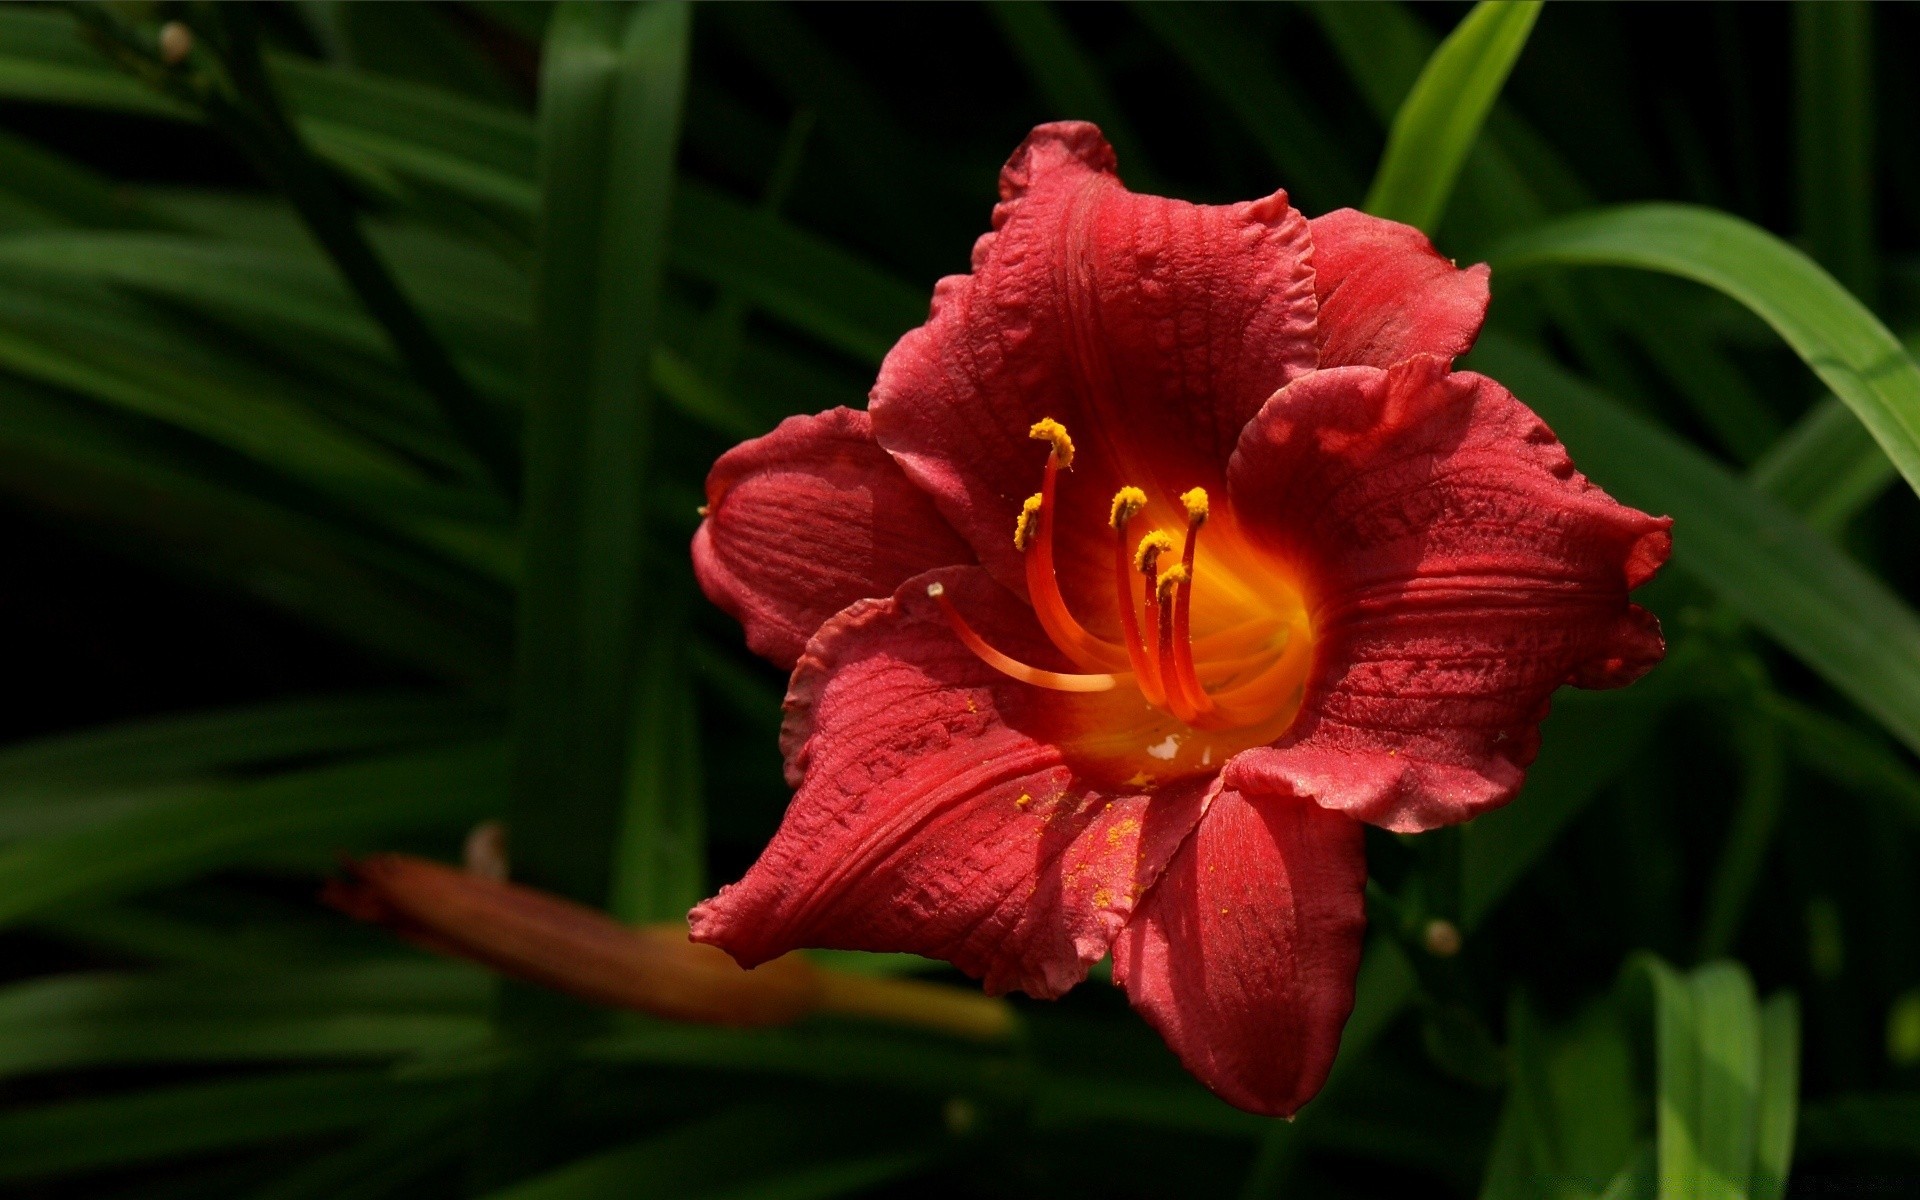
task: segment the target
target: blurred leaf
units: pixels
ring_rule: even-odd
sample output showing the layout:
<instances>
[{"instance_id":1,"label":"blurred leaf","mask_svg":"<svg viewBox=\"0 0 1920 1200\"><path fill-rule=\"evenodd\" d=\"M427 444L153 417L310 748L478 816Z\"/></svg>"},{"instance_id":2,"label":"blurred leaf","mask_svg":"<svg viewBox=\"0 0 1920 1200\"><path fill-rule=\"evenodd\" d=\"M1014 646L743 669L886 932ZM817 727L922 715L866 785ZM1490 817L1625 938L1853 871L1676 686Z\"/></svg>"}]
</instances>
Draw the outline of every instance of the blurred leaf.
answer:
<instances>
[{"instance_id":1,"label":"blurred leaf","mask_svg":"<svg viewBox=\"0 0 1920 1200\"><path fill-rule=\"evenodd\" d=\"M499 600L460 575L393 546L346 520L320 518L289 506L287 498L185 452L143 431L88 413L55 393L0 377L0 489L64 518L111 529L122 551L223 580L258 598L290 610L350 640L452 679L483 680L501 675L507 622Z\"/></svg>"},{"instance_id":2,"label":"blurred leaf","mask_svg":"<svg viewBox=\"0 0 1920 1200\"><path fill-rule=\"evenodd\" d=\"M1873 163L1873 11L1870 5L1853 0L1800 1L1793 6L1794 107L1799 218L1810 252L1849 290L1870 302L1875 290Z\"/></svg>"},{"instance_id":3,"label":"blurred leaf","mask_svg":"<svg viewBox=\"0 0 1920 1200\"><path fill-rule=\"evenodd\" d=\"M1909 1160L1920 1159L1920 1092L1848 1093L1807 1104L1799 1114L1798 1133L1801 1153L1807 1157L1846 1155L1890 1155Z\"/></svg>"},{"instance_id":4,"label":"blurred leaf","mask_svg":"<svg viewBox=\"0 0 1920 1200\"><path fill-rule=\"evenodd\" d=\"M136 81L115 71L83 40L73 20L63 13L11 5L0 8L0 94L18 98L136 113L176 117L189 115L183 105L155 94Z\"/></svg>"},{"instance_id":5,"label":"blurred leaf","mask_svg":"<svg viewBox=\"0 0 1920 1200\"><path fill-rule=\"evenodd\" d=\"M1741 760L1743 774L1735 813L1709 886L1698 946L1698 956L1703 962L1731 954L1780 823L1787 797L1788 781L1781 732L1762 712L1737 716L1731 735Z\"/></svg>"},{"instance_id":6,"label":"blurred leaf","mask_svg":"<svg viewBox=\"0 0 1920 1200\"><path fill-rule=\"evenodd\" d=\"M1849 406L1836 396L1828 396L1814 407L1755 463L1749 476L1754 486L1773 495L1817 528L1830 531L1842 526L1882 492L1899 473Z\"/></svg>"},{"instance_id":7,"label":"blurred leaf","mask_svg":"<svg viewBox=\"0 0 1920 1200\"><path fill-rule=\"evenodd\" d=\"M1496 335L1487 335L1475 353L1474 364L1503 381L1540 413L1568 445L1574 458L1591 476L1627 503L1675 518L1675 565L1703 581L1756 626L1768 633L1912 748L1920 749L1920 619L1889 589L1806 524L1684 442L1613 403L1536 352Z\"/></svg>"},{"instance_id":8,"label":"blurred leaf","mask_svg":"<svg viewBox=\"0 0 1920 1200\"><path fill-rule=\"evenodd\" d=\"M497 729L500 713L480 701L434 694L389 693L295 699L266 705L137 721L12 745L0 751L0 804L14 794L153 781L265 766L279 761L377 750L413 743L464 739Z\"/></svg>"},{"instance_id":9,"label":"blurred leaf","mask_svg":"<svg viewBox=\"0 0 1920 1200\"><path fill-rule=\"evenodd\" d=\"M1793 1158L1796 1118L1800 1086L1800 1026L1798 1002L1790 993L1771 997L1761 1009L1761 1067L1756 1125L1756 1155L1750 1194L1751 1200L1781 1200L1786 1194Z\"/></svg>"},{"instance_id":10,"label":"blurred leaf","mask_svg":"<svg viewBox=\"0 0 1920 1200\"><path fill-rule=\"evenodd\" d=\"M1394 118L1384 154L1363 208L1376 216L1411 224L1432 234L1445 210L1455 182L1505 81L1527 40L1540 10L1539 0L1481 0L1428 61Z\"/></svg>"},{"instance_id":11,"label":"blurred leaf","mask_svg":"<svg viewBox=\"0 0 1920 1200\"><path fill-rule=\"evenodd\" d=\"M802 1200L851 1194L912 1172L927 1162L930 1150L907 1139L884 1138L885 1131L862 1131L874 1121L871 1114L854 1114L833 1106L805 1107L760 1102L743 1104L574 1164L490 1195L489 1200L623 1200L642 1188L648 1193L692 1200Z\"/></svg>"},{"instance_id":12,"label":"blurred leaf","mask_svg":"<svg viewBox=\"0 0 1920 1200\"><path fill-rule=\"evenodd\" d=\"M383 838L426 827L468 824L502 810L502 758L495 745L481 745L380 758L242 783L208 785L161 798L90 826L0 848L0 925L57 905L108 898L229 864L253 850L291 842L327 845L343 839Z\"/></svg>"},{"instance_id":13,"label":"blurred leaf","mask_svg":"<svg viewBox=\"0 0 1920 1200\"><path fill-rule=\"evenodd\" d=\"M1619 775L1649 740L1676 702L1687 694L1699 655L1695 648L1682 643L1654 673L1621 692L1605 693L1565 690L1554 697L1552 710L1541 728L1541 749L1515 802L1474 820L1461 830L1462 877L1460 911L1464 929L1470 933L1543 856L1563 829Z\"/></svg>"},{"instance_id":14,"label":"blurred leaf","mask_svg":"<svg viewBox=\"0 0 1920 1200\"><path fill-rule=\"evenodd\" d=\"M1134 12L1187 67L1199 83L1237 118L1265 154L1297 206L1325 210L1356 202L1362 188L1343 150L1297 94L1284 67L1245 25L1234 6L1144 2L1134 4Z\"/></svg>"},{"instance_id":15,"label":"blurred leaf","mask_svg":"<svg viewBox=\"0 0 1920 1200\"><path fill-rule=\"evenodd\" d=\"M1920 777L1902 757L1878 737L1796 701L1773 693L1762 700L1801 762L1830 779L1884 803L1890 813L1920 830Z\"/></svg>"},{"instance_id":16,"label":"blurred leaf","mask_svg":"<svg viewBox=\"0 0 1920 1200\"><path fill-rule=\"evenodd\" d=\"M1124 172L1136 191L1156 192L1152 169L1142 146L1100 72L1053 5L1037 0L991 0L987 8L1048 105L1049 119L1081 119L1098 125L1114 150Z\"/></svg>"},{"instance_id":17,"label":"blurred leaf","mask_svg":"<svg viewBox=\"0 0 1920 1200\"><path fill-rule=\"evenodd\" d=\"M1525 1001L1510 1004L1508 1024L1511 1083L1480 1195L1483 1200L1596 1200L1611 1184L1638 1149L1644 1105L1634 1071L1631 1044L1618 1008L1607 1000L1594 1003L1564 1030L1545 1031Z\"/></svg>"},{"instance_id":18,"label":"blurred leaf","mask_svg":"<svg viewBox=\"0 0 1920 1200\"><path fill-rule=\"evenodd\" d=\"M541 98L543 191L536 315L533 404L528 413L525 554L516 676L512 801L508 809L517 877L592 905L607 902L632 738L634 672L658 599L649 593L644 508L651 436L648 386L690 32L688 9L680 3L634 7L575 4L557 13L550 34ZM652 838L659 831L631 831L632 838Z\"/></svg>"},{"instance_id":19,"label":"blurred leaf","mask_svg":"<svg viewBox=\"0 0 1920 1200\"><path fill-rule=\"evenodd\" d=\"M1656 1121L1661 1200L1710 1200L1715 1197L1746 1198L1758 1182L1760 1195L1778 1194L1791 1144L1798 1052L1797 1019L1791 998L1780 997L1763 1016L1746 971L1730 962L1711 963L1683 976L1654 958L1640 958L1633 969L1651 985L1658 1071Z\"/></svg>"},{"instance_id":20,"label":"blurred leaf","mask_svg":"<svg viewBox=\"0 0 1920 1200\"><path fill-rule=\"evenodd\" d=\"M257 1078L185 1085L13 1110L0 1115L0 1178L17 1179L107 1168L336 1132L371 1124L418 1105L435 1105L449 1085L399 1084L382 1070L289 1072Z\"/></svg>"},{"instance_id":21,"label":"blurred leaf","mask_svg":"<svg viewBox=\"0 0 1920 1200\"><path fill-rule=\"evenodd\" d=\"M251 972L187 971L140 975L110 973L57 976L0 986L0 1077L101 1066L172 1063L388 1060L410 1055L475 1050L490 1038L488 977L474 967L417 959L311 970L278 965Z\"/></svg>"},{"instance_id":22,"label":"blurred leaf","mask_svg":"<svg viewBox=\"0 0 1920 1200\"><path fill-rule=\"evenodd\" d=\"M669 578L669 587L658 588L637 674L625 799L613 861L608 910L629 921L679 917L708 894L705 877L706 850L700 730L688 660L685 602L690 582Z\"/></svg>"},{"instance_id":23,"label":"blurred leaf","mask_svg":"<svg viewBox=\"0 0 1920 1200\"><path fill-rule=\"evenodd\" d=\"M1573 264L1637 267L1684 276L1727 293L1766 320L1830 388L1852 408L1911 486L1920 488L1920 369L1874 315L1803 254L1744 220L1710 210L1674 205L1650 204L1616 208L1575 216L1520 235L1504 244L1494 258L1496 271Z\"/></svg>"}]
</instances>

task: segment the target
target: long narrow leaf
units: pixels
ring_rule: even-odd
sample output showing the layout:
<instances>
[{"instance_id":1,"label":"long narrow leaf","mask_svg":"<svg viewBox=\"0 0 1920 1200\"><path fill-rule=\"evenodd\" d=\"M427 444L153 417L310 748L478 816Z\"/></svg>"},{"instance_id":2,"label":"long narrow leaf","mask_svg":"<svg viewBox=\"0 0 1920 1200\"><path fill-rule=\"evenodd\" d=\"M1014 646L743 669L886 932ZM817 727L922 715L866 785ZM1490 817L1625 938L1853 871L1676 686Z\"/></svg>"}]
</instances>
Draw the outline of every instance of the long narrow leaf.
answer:
<instances>
[{"instance_id":1,"label":"long narrow leaf","mask_svg":"<svg viewBox=\"0 0 1920 1200\"><path fill-rule=\"evenodd\" d=\"M1767 321L1823 381L1851 408L1910 484L1920 490L1920 369L1878 319L1806 255L1749 223L1723 213L1681 205L1651 204L1617 208L1579 215L1521 235L1504 244L1494 258L1495 271L1573 264L1635 267L1688 277L1724 292Z\"/></svg>"},{"instance_id":2,"label":"long narrow leaf","mask_svg":"<svg viewBox=\"0 0 1920 1200\"><path fill-rule=\"evenodd\" d=\"M690 32L688 10L682 3L625 8L577 3L556 13L547 51L542 98L543 207L536 298L535 387L528 425L526 543L516 678L512 821L516 873L542 886L597 905L607 901L631 737L631 693L646 594L644 501L650 450L648 372L656 325Z\"/></svg>"},{"instance_id":3,"label":"long narrow leaf","mask_svg":"<svg viewBox=\"0 0 1920 1200\"><path fill-rule=\"evenodd\" d=\"M1432 56L1395 116L1385 151L1364 206L1372 214L1410 224L1432 233L1438 225L1459 174L1508 75L1524 47L1542 5L1536 0L1481 0Z\"/></svg>"}]
</instances>

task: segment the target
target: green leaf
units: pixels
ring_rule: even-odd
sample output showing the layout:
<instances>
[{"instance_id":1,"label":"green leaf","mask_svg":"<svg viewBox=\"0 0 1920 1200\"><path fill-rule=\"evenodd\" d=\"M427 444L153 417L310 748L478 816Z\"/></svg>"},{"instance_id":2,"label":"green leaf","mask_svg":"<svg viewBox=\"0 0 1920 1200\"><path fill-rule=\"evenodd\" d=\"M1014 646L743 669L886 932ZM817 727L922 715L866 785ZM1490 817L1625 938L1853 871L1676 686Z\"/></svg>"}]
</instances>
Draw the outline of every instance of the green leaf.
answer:
<instances>
[{"instance_id":1,"label":"green leaf","mask_svg":"<svg viewBox=\"0 0 1920 1200\"><path fill-rule=\"evenodd\" d=\"M1873 155L1873 6L1853 0L1800 1L1793 6L1794 105L1799 217L1811 254L1857 295L1871 299L1875 287Z\"/></svg>"},{"instance_id":2,"label":"green leaf","mask_svg":"<svg viewBox=\"0 0 1920 1200\"><path fill-rule=\"evenodd\" d=\"M498 729L499 712L483 702L432 694L394 693L291 700L264 705L111 725L11 746L0 751L0 805L15 794L164 780L271 765L277 761L371 751L414 743L468 738Z\"/></svg>"},{"instance_id":3,"label":"green leaf","mask_svg":"<svg viewBox=\"0 0 1920 1200\"><path fill-rule=\"evenodd\" d=\"M1797 1037L1790 999L1766 1025L1748 975L1739 965L1727 962L1709 963L1684 977L1656 959L1641 958L1631 970L1651 985L1657 1064L1656 1127L1660 1200L1746 1200L1758 1170L1785 1169L1781 1139L1782 1105L1787 1128L1791 1127L1792 1098L1781 1093L1796 1082ZM1771 1141L1764 1153L1759 1149L1762 1131ZM1762 1185L1776 1186L1781 1180L1766 1176Z\"/></svg>"},{"instance_id":4,"label":"green leaf","mask_svg":"<svg viewBox=\"0 0 1920 1200\"><path fill-rule=\"evenodd\" d=\"M535 388L528 424L525 556L516 675L513 798L509 811L516 872L527 881L596 905L607 902L632 738L632 690L648 605L644 509L650 452L649 367L654 343L690 30L687 6L675 3L635 7L574 3L557 12L550 34L541 97L543 200L536 293Z\"/></svg>"},{"instance_id":5,"label":"green leaf","mask_svg":"<svg viewBox=\"0 0 1920 1200\"><path fill-rule=\"evenodd\" d=\"M373 759L250 782L202 786L164 797L82 828L0 848L0 925L59 905L106 899L229 864L263 848L293 844L329 851L346 839L386 838L410 830L469 823L502 811L501 758L496 746L486 744Z\"/></svg>"},{"instance_id":6,"label":"green leaf","mask_svg":"<svg viewBox=\"0 0 1920 1200\"><path fill-rule=\"evenodd\" d=\"M1461 170L1498 95L1527 40L1541 7L1539 0L1481 0L1428 61L1394 119L1384 154L1363 208L1374 215L1411 224L1431 233L1436 229Z\"/></svg>"},{"instance_id":7,"label":"green leaf","mask_svg":"<svg viewBox=\"0 0 1920 1200\"><path fill-rule=\"evenodd\" d=\"M692 1200L796 1200L852 1194L915 1171L930 1157L927 1146L884 1144L875 1131L863 1135L860 1127L874 1121L871 1113L856 1114L830 1105L795 1106L758 1102L741 1105L576 1163L490 1195L488 1200L623 1200L640 1190Z\"/></svg>"},{"instance_id":8,"label":"green leaf","mask_svg":"<svg viewBox=\"0 0 1920 1200\"><path fill-rule=\"evenodd\" d=\"M1802 1152L1810 1156L1890 1155L1909 1161L1920 1160L1920 1092L1885 1092L1840 1095L1807 1105L1800 1113L1798 1137Z\"/></svg>"},{"instance_id":9,"label":"green leaf","mask_svg":"<svg viewBox=\"0 0 1920 1200\"><path fill-rule=\"evenodd\" d=\"M0 1115L0 1180L90 1171L350 1130L380 1121L417 1105L433 1104L452 1089L443 1084L399 1083L383 1070L335 1070L285 1073L258 1078L192 1084L13 1110Z\"/></svg>"},{"instance_id":10,"label":"green leaf","mask_svg":"<svg viewBox=\"0 0 1920 1200\"><path fill-rule=\"evenodd\" d=\"M1232 6L1135 2L1132 10L1253 137L1297 204L1319 211L1353 203L1362 190L1344 151L1297 94L1279 62L1246 26Z\"/></svg>"},{"instance_id":11,"label":"green leaf","mask_svg":"<svg viewBox=\"0 0 1920 1200\"><path fill-rule=\"evenodd\" d=\"M1781 1200L1786 1194L1793 1156L1799 1093L1800 1028L1797 1000L1788 993L1771 997L1761 1010L1761 1064L1756 1131L1756 1157L1749 1200Z\"/></svg>"},{"instance_id":12,"label":"green leaf","mask_svg":"<svg viewBox=\"0 0 1920 1200\"><path fill-rule=\"evenodd\" d=\"M1551 847L1559 834L1617 777L1647 743L1668 713L1690 688L1698 655L1689 647L1676 648L1656 673L1619 693L1600 693L1566 690L1555 696L1551 713L1541 727L1541 749L1517 801L1473 821L1461 829L1461 919L1467 932L1475 929Z\"/></svg>"},{"instance_id":13,"label":"green leaf","mask_svg":"<svg viewBox=\"0 0 1920 1200\"><path fill-rule=\"evenodd\" d=\"M290 506L286 495L264 494L258 483L130 423L86 411L61 395L0 376L0 490L95 531L104 526L124 552L218 579L401 662L416 664L447 678L481 681L501 676L509 621L500 596L475 587L472 580L372 535L349 521L323 518Z\"/></svg>"},{"instance_id":14,"label":"green leaf","mask_svg":"<svg viewBox=\"0 0 1920 1200\"><path fill-rule=\"evenodd\" d=\"M16 6L0 7L0 96L161 116L184 117L189 114L183 105L152 92L137 81L116 71L83 40L74 21L63 13Z\"/></svg>"},{"instance_id":15,"label":"green leaf","mask_svg":"<svg viewBox=\"0 0 1920 1200\"><path fill-rule=\"evenodd\" d=\"M1674 565L1699 579L1914 749L1920 749L1920 618L1883 584L1802 521L1686 443L1609 400L1538 353L1492 333L1475 353L1474 365L1502 381L1541 414L1567 445L1580 467L1626 503L1675 517Z\"/></svg>"},{"instance_id":16,"label":"green leaf","mask_svg":"<svg viewBox=\"0 0 1920 1200\"><path fill-rule=\"evenodd\" d=\"M637 674L625 800L614 855L608 909L629 922L678 917L707 895L704 870L706 858L700 731L688 660L685 597L693 588L663 570L665 586L659 588Z\"/></svg>"},{"instance_id":17,"label":"green leaf","mask_svg":"<svg viewBox=\"0 0 1920 1200\"><path fill-rule=\"evenodd\" d=\"M1480 1200L1593 1200L1606 1190L1637 1150L1644 1106L1637 1090L1631 1044L1623 1018L1614 1002L1596 1001L1563 1029L1543 1030L1528 1004L1518 999L1509 1006L1508 1032L1511 1084L1489 1160Z\"/></svg>"},{"instance_id":18,"label":"green leaf","mask_svg":"<svg viewBox=\"0 0 1920 1200\"><path fill-rule=\"evenodd\" d=\"M491 1038L489 978L477 969L460 964L416 959L313 970L283 967L253 972L188 971L138 975L108 973L59 976L0 986L0 1077L117 1065L183 1063L390 1060L409 1055L476 1051Z\"/></svg>"},{"instance_id":19,"label":"green leaf","mask_svg":"<svg viewBox=\"0 0 1920 1200\"><path fill-rule=\"evenodd\" d=\"M1082 119L1097 124L1111 145L1132 187L1139 192L1157 191L1144 149L1098 69L1053 5L1033 0L993 0L987 9L1047 103L1049 119Z\"/></svg>"},{"instance_id":20,"label":"green leaf","mask_svg":"<svg viewBox=\"0 0 1920 1200\"><path fill-rule=\"evenodd\" d=\"M1661 1200L1744 1198L1751 1171L1754 1104L1758 1082L1758 1036L1751 985L1735 966L1720 964L1704 968L1689 980L1662 969L1656 976L1656 1039L1659 1068L1657 1123Z\"/></svg>"},{"instance_id":21,"label":"green leaf","mask_svg":"<svg viewBox=\"0 0 1920 1200\"><path fill-rule=\"evenodd\" d=\"M1820 529L1837 530L1886 489L1899 473L1846 402L1831 396L1819 402L1754 464L1748 476L1756 487L1771 494Z\"/></svg>"},{"instance_id":22,"label":"green leaf","mask_svg":"<svg viewBox=\"0 0 1920 1200\"><path fill-rule=\"evenodd\" d=\"M1681 205L1649 204L1620 207L1574 216L1512 238L1494 256L1495 273L1547 266L1583 264L1634 267L1679 275L1721 290L1767 321L1834 393L1847 403L1911 485L1920 489L1920 369L1874 315L1804 254L1753 225L1724 213Z\"/></svg>"}]
</instances>

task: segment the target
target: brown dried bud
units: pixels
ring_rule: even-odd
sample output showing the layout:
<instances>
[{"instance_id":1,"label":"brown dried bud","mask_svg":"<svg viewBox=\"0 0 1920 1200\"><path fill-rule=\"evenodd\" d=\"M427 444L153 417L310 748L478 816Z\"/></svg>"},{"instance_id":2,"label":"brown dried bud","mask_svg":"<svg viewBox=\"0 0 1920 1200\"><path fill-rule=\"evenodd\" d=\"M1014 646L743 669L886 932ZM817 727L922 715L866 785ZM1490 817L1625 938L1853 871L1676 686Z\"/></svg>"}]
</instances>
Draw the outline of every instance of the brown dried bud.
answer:
<instances>
[{"instance_id":1,"label":"brown dried bud","mask_svg":"<svg viewBox=\"0 0 1920 1200\"><path fill-rule=\"evenodd\" d=\"M602 1004L676 1020L740 1026L789 1024L816 1008L820 988L813 965L793 955L747 972L719 949L690 942L684 926L630 928L599 911L523 886L489 879L409 855L379 854L349 865L353 879L329 883L322 898L353 917L384 925L428 949L472 959L497 971Z\"/></svg>"},{"instance_id":2,"label":"brown dried bud","mask_svg":"<svg viewBox=\"0 0 1920 1200\"><path fill-rule=\"evenodd\" d=\"M169 21L162 25L158 35L158 49L162 61L169 66L177 66L186 61L194 48L194 35L189 27L178 21Z\"/></svg>"},{"instance_id":3,"label":"brown dried bud","mask_svg":"<svg viewBox=\"0 0 1920 1200\"><path fill-rule=\"evenodd\" d=\"M544 892L407 855L387 853L346 864L350 878L328 882L321 898L352 917L386 926L416 944L603 1005L642 1012L665 1019L734 1026L783 1025L817 1012L911 1025L984 1041L1004 1038L1013 1030L1013 1012L1004 1001L967 990L917 981L870 977L822 969L794 953L747 971L719 948L690 942L684 923L629 927L602 912Z\"/></svg>"},{"instance_id":4,"label":"brown dried bud","mask_svg":"<svg viewBox=\"0 0 1920 1200\"><path fill-rule=\"evenodd\" d=\"M1423 932L1423 942L1429 954L1439 958L1451 958L1461 951L1463 944L1462 934L1456 925L1444 919L1435 918L1428 922Z\"/></svg>"}]
</instances>

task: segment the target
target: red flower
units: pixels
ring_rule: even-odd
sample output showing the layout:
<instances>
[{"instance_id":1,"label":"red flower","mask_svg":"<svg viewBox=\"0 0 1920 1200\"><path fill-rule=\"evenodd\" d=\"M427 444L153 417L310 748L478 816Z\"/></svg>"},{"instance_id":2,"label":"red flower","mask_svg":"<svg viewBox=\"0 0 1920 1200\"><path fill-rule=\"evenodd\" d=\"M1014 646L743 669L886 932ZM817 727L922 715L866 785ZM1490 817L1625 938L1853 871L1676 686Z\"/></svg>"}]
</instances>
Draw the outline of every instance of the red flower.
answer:
<instances>
[{"instance_id":1,"label":"red flower","mask_svg":"<svg viewBox=\"0 0 1920 1200\"><path fill-rule=\"evenodd\" d=\"M1364 925L1362 821L1405 832L1461 821L1506 802L1519 787L1553 689L1630 683L1663 655L1657 622L1626 597L1666 559L1669 522L1620 506L1576 473L1551 431L1497 382L1449 366L1475 340L1487 302L1487 268L1455 269L1414 229L1344 210L1307 222L1282 194L1218 208L1128 193L1096 128L1064 122L1035 129L1004 169L992 231L975 244L971 273L938 283L928 323L904 337L883 364L869 408L795 419L720 459L693 558L707 595L742 621L752 648L793 671L782 743L796 795L779 833L747 876L692 912L693 936L754 965L798 945L911 951L947 960L1000 990L1059 996L1111 950L1116 980L1192 1071L1232 1104L1289 1115L1325 1080L1350 1006Z\"/></svg>"}]
</instances>

